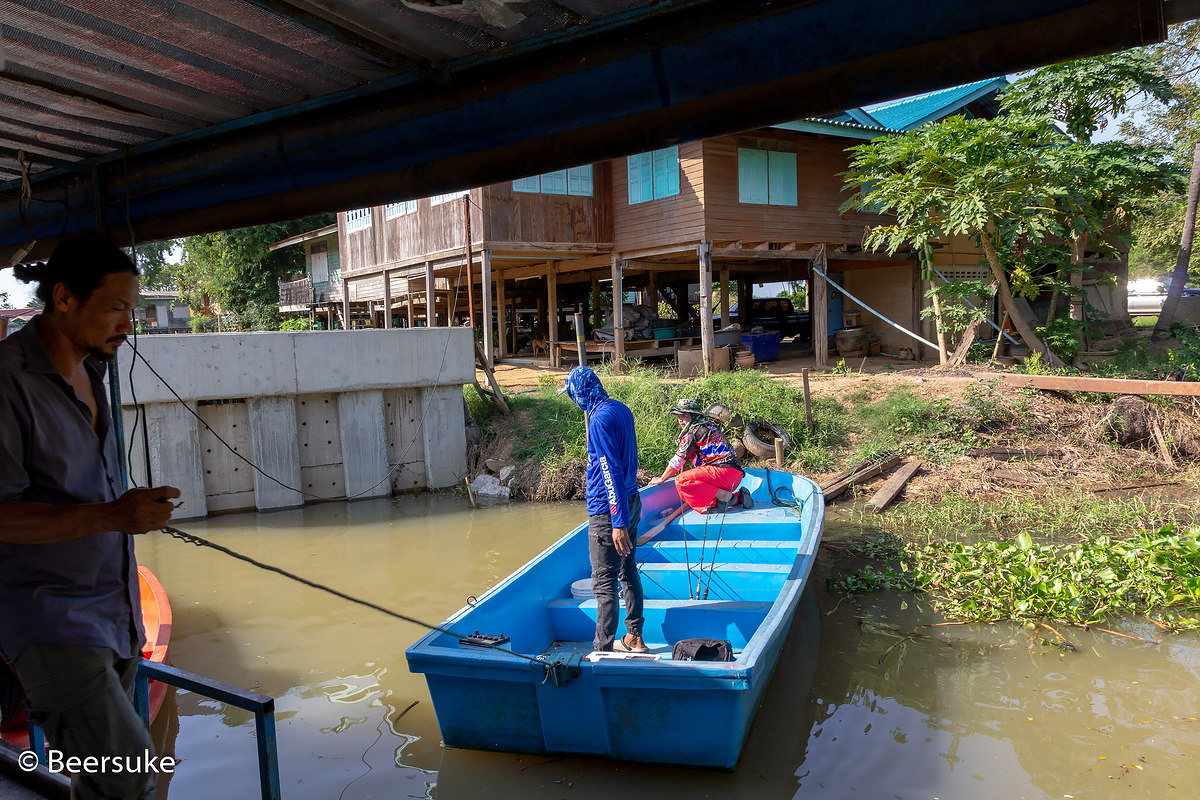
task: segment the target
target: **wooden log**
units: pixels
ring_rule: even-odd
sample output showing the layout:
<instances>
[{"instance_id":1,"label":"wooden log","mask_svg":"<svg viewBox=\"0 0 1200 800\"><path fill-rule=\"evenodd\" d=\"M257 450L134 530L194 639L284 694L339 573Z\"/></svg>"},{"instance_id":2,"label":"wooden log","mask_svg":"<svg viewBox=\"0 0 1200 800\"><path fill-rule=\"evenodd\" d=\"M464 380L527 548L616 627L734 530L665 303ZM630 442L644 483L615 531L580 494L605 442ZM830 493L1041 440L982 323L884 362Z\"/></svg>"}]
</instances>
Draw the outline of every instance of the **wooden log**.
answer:
<instances>
[{"instance_id":1,"label":"wooden log","mask_svg":"<svg viewBox=\"0 0 1200 800\"><path fill-rule=\"evenodd\" d=\"M881 513L893 500L921 467L921 461L911 461L900 468L870 499L865 505L875 513Z\"/></svg>"},{"instance_id":2,"label":"wooden log","mask_svg":"<svg viewBox=\"0 0 1200 800\"><path fill-rule=\"evenodd\" d=\"M901 456L897 454L875 463L834 484L827 489L823 489L824 500L827 503L839 496L849 488L856 484L881 474L895 467L901 461Z\"/></svg>"},{"instance_id":3,"label":"wooden log","mask_svg":"<svg viewBox=\"0 0 1200 800\"><path fill-rule=\"evenodd\" d=\"M511 412L502 392L494 376L494 374L485 356L482 348L479 342L475 342L475 347L477 364L485 374L491 388L491 398L497 406L505 415L509 415ZM486 395L476 381L476 385L480 390L481 394Z\"/></svg>"},{"instance_id":4,"label":"wooden log","mask_svg":"<svg viewBox=\"0 0 1200 800\"><path fill-rule=\"evenodd\" d=\"M813 426L809 380L809 370L807 367L802 369L803 385L803 390L807 432L811 435L813 432Z\"/></svg>"},{"instance_id":5,"label":"wooden log","mask_svg":"<svg viewBox=\"0 0 1200 800\"><path fill-rule=\"evenodd\" d=\"M1160 427L1157 421L1152 421L1151 426L1152 432L1160 453L1163 459L1171 469L1176 469L1177 465L1170 451L1169 445L1167 443Z\"/></svg>"},{"instance_id":6,"label":"wooden log","mask_svg":"<svg viewBox=\"0 0 1200 800\"><path fill-rule=\"evenodd\" d=\"M1017 448L1013 447L993 447L968 450L966 454L976 457L988 457L998 460L1009 461L1056 457L1062 452L1056 448L1038 447Z\"/></svg>"},{"instance_id":7,"label":"wooden log","mask_svg":"<svg viewBox=\"0 0 1200 800\"><path fill-rule=\"evenodd\" d=\"M1003 374L1001 379L1005 385L1023 388L1032 388L1056 391L1075 391L1132 395L1149 395L1200 396L1200 382L1163 381L1082 377L1070 377L1046 375L1031 375Z\"/></svg>"}]
</instances>

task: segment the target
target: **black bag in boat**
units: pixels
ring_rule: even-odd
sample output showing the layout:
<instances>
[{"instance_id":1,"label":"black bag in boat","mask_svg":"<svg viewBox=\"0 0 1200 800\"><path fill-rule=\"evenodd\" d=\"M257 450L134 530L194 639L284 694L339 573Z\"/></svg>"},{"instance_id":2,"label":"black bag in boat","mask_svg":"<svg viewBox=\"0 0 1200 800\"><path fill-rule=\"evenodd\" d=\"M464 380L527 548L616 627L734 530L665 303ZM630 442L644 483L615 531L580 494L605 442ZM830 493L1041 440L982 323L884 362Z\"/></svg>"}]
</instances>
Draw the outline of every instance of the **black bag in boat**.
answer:
<instances>
[{"instance_id":1,"label":"black bag in boat","mask_svg":"<svg viewBox=\"0 0 1200 800\"><path fill-rule=\"evenodd\" d=\"M705 661L728 662L733 660L733 650L729 640L718 640L703 638L693 638L679 641L673 646L672 659L678 661Z\"/></svg>"}]
</instances>

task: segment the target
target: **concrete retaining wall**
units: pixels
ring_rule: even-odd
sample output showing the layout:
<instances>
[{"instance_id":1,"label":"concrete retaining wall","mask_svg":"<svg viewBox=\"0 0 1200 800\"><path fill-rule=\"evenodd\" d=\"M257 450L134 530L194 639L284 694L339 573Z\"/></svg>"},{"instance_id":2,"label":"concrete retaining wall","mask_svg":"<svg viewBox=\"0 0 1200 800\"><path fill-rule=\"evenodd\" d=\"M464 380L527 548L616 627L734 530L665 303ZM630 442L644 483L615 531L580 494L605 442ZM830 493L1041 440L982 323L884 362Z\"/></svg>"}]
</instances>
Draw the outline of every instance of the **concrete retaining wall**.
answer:
<instances>
[{"instance_id":1,"label":"concrete retaining wall","mask_svg":"<svg viewBox=\"0 0 1200 800\"><path fill-rule=\"evenodd\" d=\"M138 350L162 378L156 377L127 345L119 351L123 416L131 477L140 485L172 484L182 490L184 505L176 512L175 519L202 517L213 511L287 508L318 500L385 496L395 491L455 486L467 471L462 386L475 380L472 332L464 327L325 332L169 335L139 338Z\"/></svg>"}]
</instances>

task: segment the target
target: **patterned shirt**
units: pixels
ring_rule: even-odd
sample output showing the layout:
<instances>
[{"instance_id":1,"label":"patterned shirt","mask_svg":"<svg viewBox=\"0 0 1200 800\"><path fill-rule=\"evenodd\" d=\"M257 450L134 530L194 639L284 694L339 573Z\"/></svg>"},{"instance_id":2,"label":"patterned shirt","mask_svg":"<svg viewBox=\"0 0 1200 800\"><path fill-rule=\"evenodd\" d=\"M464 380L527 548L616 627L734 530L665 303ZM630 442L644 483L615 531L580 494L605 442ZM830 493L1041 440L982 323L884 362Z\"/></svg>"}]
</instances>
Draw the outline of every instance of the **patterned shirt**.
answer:
<instances>
[{"instance_id":1,"label":"patterned shirt","mask_svg":"<svg viewBox=\"0 0 1200 800\"><path fill-rule=\"evenodd\" d=\"M741 469L740 463L727 439L717 424L710 421L692 423L680 436L677 452L669 462L670 468L676 472L681 472L689 461L695 466L727 466Z\"/></svg>"}]
</instances>

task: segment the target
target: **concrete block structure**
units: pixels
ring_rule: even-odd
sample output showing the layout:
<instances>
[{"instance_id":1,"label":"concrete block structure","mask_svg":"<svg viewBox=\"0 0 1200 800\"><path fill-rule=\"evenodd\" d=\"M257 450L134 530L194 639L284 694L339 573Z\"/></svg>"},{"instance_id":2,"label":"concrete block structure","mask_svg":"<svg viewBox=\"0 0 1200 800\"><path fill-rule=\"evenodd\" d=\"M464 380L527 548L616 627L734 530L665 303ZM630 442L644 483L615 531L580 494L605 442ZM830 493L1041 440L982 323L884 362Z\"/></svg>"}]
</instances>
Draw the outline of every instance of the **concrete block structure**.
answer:
<instances>
[{"instance_id":1,"label":"concrete block structure","mask_svg":"<svg viewBox=\"0 0 1200 800\"><path fill-rule=\"evenodd\" d=\"M139 485L173 484L182 490L184 503L175 518L195 518L219 511L280 509L322 500L388 496L392 492L457 485L467 471L462 386L475 380L472 331L461 327L321 332L170 335L142 338L130 373L131 350L120 351L123 422L131 477Z\"/></svg>"}]
</instances>

